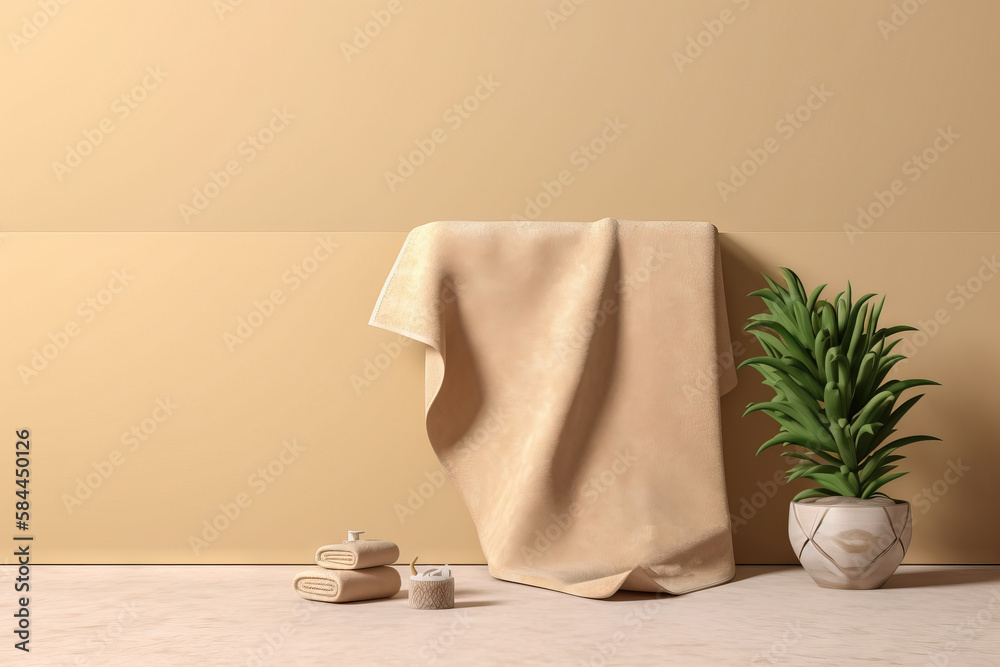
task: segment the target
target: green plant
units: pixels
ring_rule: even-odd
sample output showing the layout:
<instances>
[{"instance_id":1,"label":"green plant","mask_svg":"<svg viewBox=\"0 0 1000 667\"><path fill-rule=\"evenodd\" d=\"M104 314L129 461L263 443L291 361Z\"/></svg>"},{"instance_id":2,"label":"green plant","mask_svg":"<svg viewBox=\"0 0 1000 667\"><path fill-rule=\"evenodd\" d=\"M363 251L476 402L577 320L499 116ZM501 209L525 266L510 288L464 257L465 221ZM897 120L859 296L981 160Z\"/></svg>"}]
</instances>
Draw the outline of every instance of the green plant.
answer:
<instances>
[{"instance_id":1,"label":"green plant","mask_svg":"<svg viewBox=\"0 0 1000 667\"><path fill-rule=\"evenodd\" d=\"M867 294L852 303L850 284L830 302L819 298L826 284L817 287L808 297L800 278L789 269L781 268L787 287L781 287L765 274L768 287L749 294L761 298L769 311L752 316L744 329L756 337L768 356L747 359L739 365L754 367L763 377L763 383L776 392L771 401L751 404L743 415L761 411L780 423L779 433L760 447L756 454L778 444L788 449L780 455L800 459L788 472L788 481L805 477L820 485L797 494L794 499L828 496L871 497L885 484L907 473L893 471L903 456L896 453L902 446L939 437L917 435L890 440L900 419L923 397L921 393L896 406L901 393L913 387L939 384L926 379L888 380L889 372L905 356L891 353L900 339L890 340L895 335L916 329L907 325L877 329L885 298L873 303L874 294Z\"/></svg>"}]
</instances>

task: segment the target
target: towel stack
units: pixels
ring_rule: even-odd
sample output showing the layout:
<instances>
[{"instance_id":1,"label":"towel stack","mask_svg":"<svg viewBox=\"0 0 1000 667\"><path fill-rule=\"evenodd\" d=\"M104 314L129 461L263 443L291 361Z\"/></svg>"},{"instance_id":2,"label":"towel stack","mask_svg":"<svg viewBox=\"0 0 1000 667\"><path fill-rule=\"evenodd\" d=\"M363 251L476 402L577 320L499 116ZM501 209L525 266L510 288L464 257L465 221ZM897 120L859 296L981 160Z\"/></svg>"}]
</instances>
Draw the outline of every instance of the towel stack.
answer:
<instances>
[{"instance_id":1,"label":"towel stack","mask_svg":"<svg viewBox=\"0 0 1000 667\"><path fill-rule=\"evenodd\" d=\"M401 582L398 572L389 566L399 558L399 547L391 541L355 539L320 547L317 551L315 558L318 567L298 573L293 582L296 592L305 599L326 602L338 603L391 597L400 590Z\"/></svg>"}]
</instances>

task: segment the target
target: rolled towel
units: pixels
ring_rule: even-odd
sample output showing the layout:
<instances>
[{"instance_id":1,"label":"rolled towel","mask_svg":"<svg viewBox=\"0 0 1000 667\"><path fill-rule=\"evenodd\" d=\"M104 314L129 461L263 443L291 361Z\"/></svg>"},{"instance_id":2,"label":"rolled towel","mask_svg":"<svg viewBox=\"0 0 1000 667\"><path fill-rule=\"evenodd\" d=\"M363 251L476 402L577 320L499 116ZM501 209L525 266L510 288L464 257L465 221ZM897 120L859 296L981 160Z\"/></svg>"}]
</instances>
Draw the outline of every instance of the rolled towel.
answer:
<instances>
[{"instance_id":1,"label":"rolled towel","mask_svg":"<svg viewBox=\"0 0 1000 667\"><path fill-rule=\"evenodd\" d=\"M317 567L297 573L294 578L293 584L297 593L305 599L324 602L339 603L390 597L399 592L401 585L400 576L394 568L382 566L358 570L344 571L334 571Z\"/></svg>"},{"instance_id":2,"label":"rolled towel","mask_svg":"<svg viewBox=\"0 0 1000 667\"><path fill-rule=\"evenodd\" d=\"M357 540L322 546L317 550L315 558L317 564L324 568L340 570L354 570L392 564L399 558L399 548L394 542L379 540Z\"/></svg>"}]
</instances>

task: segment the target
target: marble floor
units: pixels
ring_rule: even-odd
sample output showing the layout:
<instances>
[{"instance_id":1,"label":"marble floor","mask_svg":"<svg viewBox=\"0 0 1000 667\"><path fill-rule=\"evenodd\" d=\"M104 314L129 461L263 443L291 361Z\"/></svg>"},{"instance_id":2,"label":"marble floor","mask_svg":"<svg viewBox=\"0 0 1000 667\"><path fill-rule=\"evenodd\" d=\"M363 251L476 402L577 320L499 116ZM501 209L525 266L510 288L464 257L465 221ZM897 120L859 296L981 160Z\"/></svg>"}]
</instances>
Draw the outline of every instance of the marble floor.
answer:
<instances>
[{"instance_id":1,"label":"marble floor","mask_svg":"<svg viewBox=\"0 0 1000 667\"><path fill-rule=\"evenodd\" d=\"M337 605L303 601L292 591L291 578L303 566L34 566L31 571L29 655L13 648L14 568L5 565L0 572L0 615L8 620L1 625L0 665L90 666L99 665L225 665L255 667L267 665L594 665L928 665L1000 665L1000 567L904 566L882 590L837 591L818 588L799 567L743 566L732 583L675 598L623 592L608 600L590 600L491 579L483 566L456 566L456 609L445 611L409 610L405 589L389 600Z\"/></svg>"}]
</instances>

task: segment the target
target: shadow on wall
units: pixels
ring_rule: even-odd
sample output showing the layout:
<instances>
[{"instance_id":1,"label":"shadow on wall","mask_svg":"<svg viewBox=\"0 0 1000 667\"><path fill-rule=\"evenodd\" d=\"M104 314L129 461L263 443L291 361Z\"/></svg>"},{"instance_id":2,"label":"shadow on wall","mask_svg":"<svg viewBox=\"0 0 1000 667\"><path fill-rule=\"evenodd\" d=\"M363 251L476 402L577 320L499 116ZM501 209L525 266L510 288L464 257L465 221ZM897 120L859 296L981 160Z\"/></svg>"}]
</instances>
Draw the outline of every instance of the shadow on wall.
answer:
<instances>
[{"instance_id":1,"label":"shadow on wall","mask_svg":"<svg viewBox=\"0 0 1000 667\"><path fill-rule=\"evenodd\" d=\"M907 456L900 469L912 472L886 488L890 496L911 502L914 515L914 541L906 562L912 564L941 562L994 563L1000 538L977 523L976 517L989 510L996 493L990 478L1000 463L1000 448L989 445L996 433L996 411L991 408L994 399L981 391L991 384L981 376L995 354L989 347L993 342L979 336L977 319L982 311L977 307L976 314L954 316L963 323L952 325L925 352L920 351L919 369L901 363L898 375L928 377L943 382L903 421L902 432L930 433L944 439L942 443L917 444L904 451ZM787 457L780 457L777 447L755 457L758 446L777 432L777 424L762 414L741 418L747 404L767 399L772 394L752 368L738 370L738 386L722 399L722 428L728 499L733 526L737 564L796 564L787 536L787 506L796 492L808 487L808 482L783 483ZM923 327L921 319L941 298L934 290L949 274L943 272L927 281L929 257L912 257L910 262L893 270L900 274L871 281L879 267L872 256L850 256L831 271L805 280L807 288L814 287L819 277L830 283L829 298L842 289L845 275L852 277L856 288L888 294L884 325L906 323ZM763 353L756 340L742 331L747 318L762 307L759 299L746 297L752 291L766 286L760 273L775 274L774 253L755 239L723 234L721 241L727 308L735 363ZM782 248L783 255L793 251L790 269L816 273L800 259L827 247L828 239L807 240ZM817 260L814 269L831 266L829 259ZM907 292L900 285L915 286Z\"/></svg>"},{"instance_id":2,"label":"shadow on wall","mask_svg":"<svg viewBox=\"0 0 1000 667\"><path fill-rule=\"evenodd\" d=\"M958 383L943 380L945 386L933 403L928 401L926 407L942 437L945 453L937 456L933 453L914 449L904 462L926 460L928 473L914 473L915 492L906 498L913 505L915 538L936 545L951 545L953 551L962 555L961 563L998 563L997 546L1000 542L1000 532L996 528L997 513L995 471L1000 469L1000 447L997 441L996 393L979 396L979 403L970 401L967 390L948 391ZM948 360L955 376L965 378L989 376L994 371L988 365L989 352L974 341L962 341L961 351L950 355ZM937 560L913 558L914 550L912 546L906 562L942 562Z\"/></svg>"},{"instance_id":3,"label":"shadow on wall","mask_svg":"<svg viewBox=\"0 0 1000 667\"><path fill-rule=\"evenodd\" d=\"M758 375L752 368L739 369L737 387L722 398L722 434L728 498L733 524L736 563L789 564L797 562L787 538L787 507L797 490L784 485L783 471L785 459L774 454L757 457L755 453L759 445L774 435L777 427L772 421L760 415L744 420L742 414L748 403L766 400L770 390L761 383ZM723 235L721 239L722 258L727 309L734 364L764 353L755 339L742 331L743 324L758 308L757 300L746 297L748 293L765 285L760 273L774 270Z\"/></svg>"}]
</instances>

